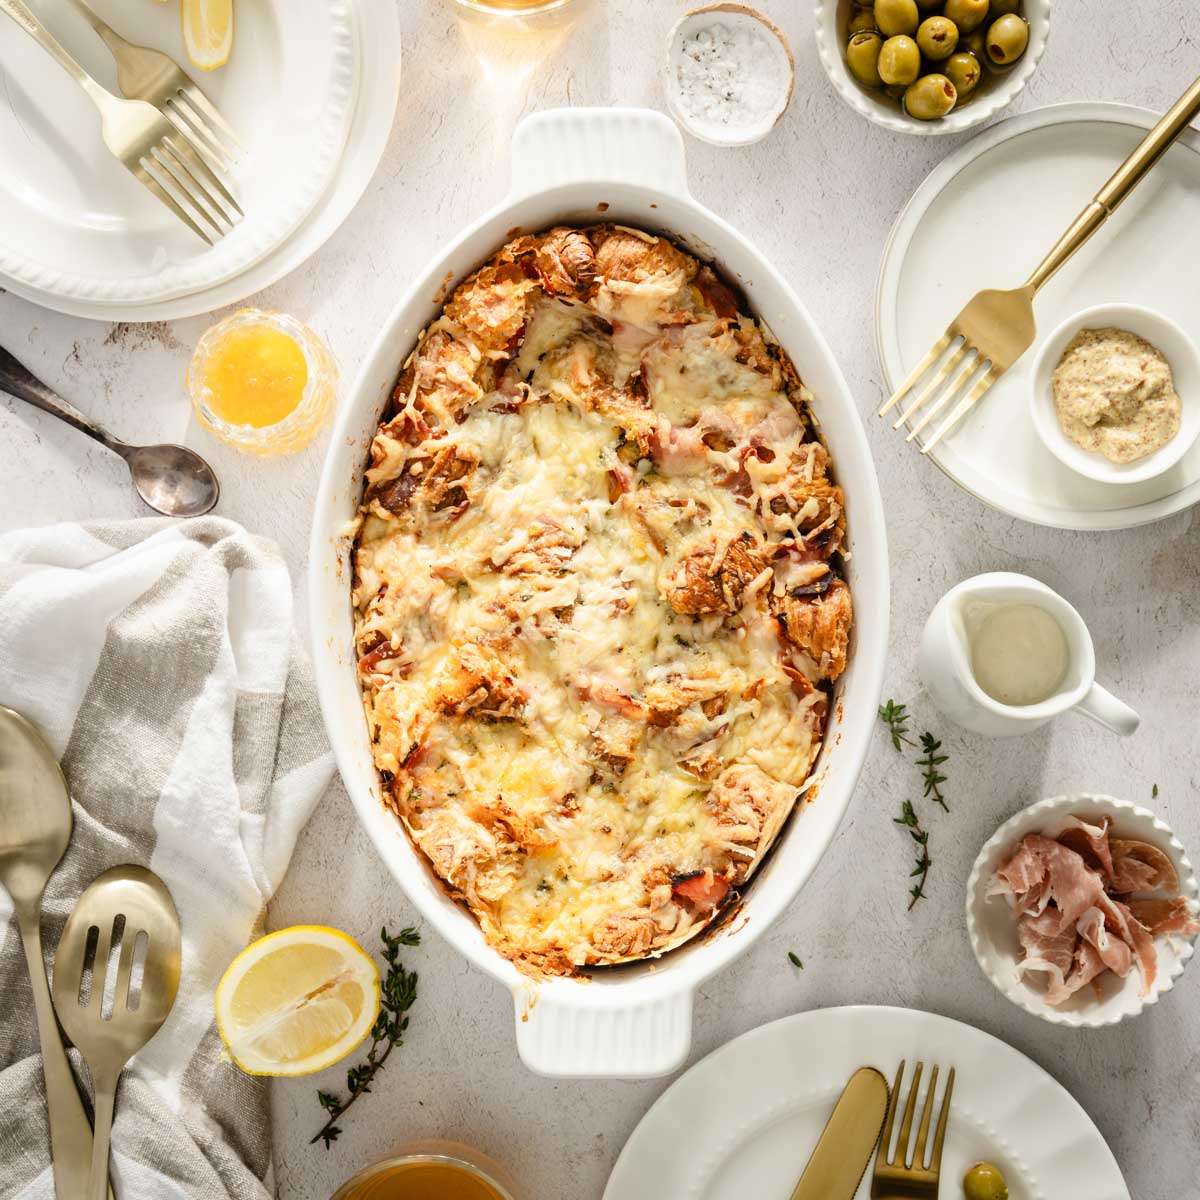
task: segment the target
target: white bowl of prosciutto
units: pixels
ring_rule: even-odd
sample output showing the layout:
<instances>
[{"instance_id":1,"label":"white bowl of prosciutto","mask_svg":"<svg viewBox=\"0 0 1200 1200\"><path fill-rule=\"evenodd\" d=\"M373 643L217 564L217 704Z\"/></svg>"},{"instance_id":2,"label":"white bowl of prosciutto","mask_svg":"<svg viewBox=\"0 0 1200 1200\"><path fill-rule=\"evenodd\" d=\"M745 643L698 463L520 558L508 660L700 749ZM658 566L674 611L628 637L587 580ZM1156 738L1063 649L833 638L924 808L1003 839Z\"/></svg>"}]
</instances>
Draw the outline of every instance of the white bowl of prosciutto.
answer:
<instances>
[{"instance_id":1,"label":"white bowl of prosciutto","mask_svg":"<svg viewBox=\"0 0 1200 1200\"><path fill-rule=\"evenodd\" d=\"M1197 879L1183 847L1163 821L1147 809L1108 796L1079 793L1042 800L1009 819L981 849L967 885L967 924L972 947L982 970L1003 994L1024 1010L1051 1022L1080 1027L1105 1026L1137 1014L1171 988L1192 955L1200 926Z\"/></svg>"}]
</instances>

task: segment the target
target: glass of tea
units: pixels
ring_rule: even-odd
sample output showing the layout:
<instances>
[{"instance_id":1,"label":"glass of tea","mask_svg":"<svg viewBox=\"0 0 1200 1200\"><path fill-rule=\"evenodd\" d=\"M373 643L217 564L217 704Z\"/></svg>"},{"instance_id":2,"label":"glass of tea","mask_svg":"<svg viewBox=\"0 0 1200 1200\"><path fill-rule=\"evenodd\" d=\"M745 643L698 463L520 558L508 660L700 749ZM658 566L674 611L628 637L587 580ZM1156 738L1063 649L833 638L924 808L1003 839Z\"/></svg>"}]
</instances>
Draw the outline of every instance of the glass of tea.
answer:
<instances>
[{"instance_id":1,"label":"glass of tea","mask_svg":"<svg viewBox=\"0 0 1200 1200\"><path fill-rule=\"evenodd\" d=\"M334 1194L331 1200L514 1200L513 1194L500 1179L504 1173L502 1168L477 1152L464 1147L436 1143L433 1147L414 1150L378 1162L347 1181Z\"/></svg>"}]
</instances>

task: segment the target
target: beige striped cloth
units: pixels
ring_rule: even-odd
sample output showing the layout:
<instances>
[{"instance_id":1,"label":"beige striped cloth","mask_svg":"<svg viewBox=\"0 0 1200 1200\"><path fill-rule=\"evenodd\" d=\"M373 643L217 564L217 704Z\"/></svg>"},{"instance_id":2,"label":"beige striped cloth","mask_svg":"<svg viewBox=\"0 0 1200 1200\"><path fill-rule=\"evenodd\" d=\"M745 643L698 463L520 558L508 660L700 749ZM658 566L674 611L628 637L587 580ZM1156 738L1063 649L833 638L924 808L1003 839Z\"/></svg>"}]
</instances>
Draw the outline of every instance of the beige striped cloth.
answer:
<instances>
[{"instance_id":1,"label":"beige striped cloth","mask_svg":"<svg viewBox=\"0 0 1200 1200\"><path fill-rule=\"evenodd\" d=\"M211 1010L214 985L233 956L262 928L267 903L284 874L299 833L333 773L306 662L297 651L289 576L276 547L224 519L209 517L182 523L158 520L52 526L0 536L0 702L23 713L41 730L61 760L76 804L74 837L47 890L42 929L46 947L54 948L73 901L90 880L110 865L133 861L153 868L170 886L183 925L183 981L167 1025L133 1061L122 1080L113 1135L114 1189L121 1200L258 1200L269 1195L270 1149L268 1097L265 1086L222 1062ZM0 1200L54 1200L40 1061L23 958L7 897L0 893Z\"/></svg>"}]
</instances>

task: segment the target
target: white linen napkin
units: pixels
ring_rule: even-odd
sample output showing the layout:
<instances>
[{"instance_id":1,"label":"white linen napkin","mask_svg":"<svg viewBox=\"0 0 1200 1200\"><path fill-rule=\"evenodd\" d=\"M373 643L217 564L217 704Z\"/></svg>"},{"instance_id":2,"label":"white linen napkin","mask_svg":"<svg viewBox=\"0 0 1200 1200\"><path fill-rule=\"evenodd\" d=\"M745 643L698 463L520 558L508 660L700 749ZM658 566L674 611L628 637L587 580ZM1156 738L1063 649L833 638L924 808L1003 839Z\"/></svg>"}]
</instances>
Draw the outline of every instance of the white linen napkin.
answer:
<instances>
[{"instance_id":1,"label":"white linen napkin","mask_svg":"<svg viewBox=\"0 0 1200 1200\"><path fill-rule=\"evenodd\" d=\"M39 728L61 760L74 800L75 826L71 846L47 888L42 932L49 959L74 900L97 873L120 862L141 862L165 879L181 916L184 970L177 1001L165 1026L129 1066L119 1091L113 1136L114 1189L122 1200L263 1200L271 1160L266 1086L222 1062L211 1009L214 986L231 959L262 927L267 902L280 882L301 829L330 780L332 766L306 664L296 648L289 575L276 547L224 519L208 517L185 522L154 520L53 526L0 536L0 702L21 712ZM0 1199L53 1200L42 1074L23 959L7 896L0 897Z\"/></svg>"}]
</instances>

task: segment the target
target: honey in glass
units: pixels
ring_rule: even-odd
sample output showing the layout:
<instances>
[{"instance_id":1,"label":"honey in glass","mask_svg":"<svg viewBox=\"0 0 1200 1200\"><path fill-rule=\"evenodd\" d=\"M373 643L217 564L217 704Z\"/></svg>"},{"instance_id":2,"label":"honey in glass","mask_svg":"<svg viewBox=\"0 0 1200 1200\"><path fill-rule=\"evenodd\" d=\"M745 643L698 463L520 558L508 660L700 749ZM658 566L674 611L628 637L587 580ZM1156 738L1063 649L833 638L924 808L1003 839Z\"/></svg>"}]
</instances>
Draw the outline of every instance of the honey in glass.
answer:
<instances>
[{"instance_id":1,"label":"honey in glass","mask_svg":"<svg viewBox=\"0 0 1200 1200\"><path fill-rule=\"evenodd\" d=\"M454 1154L440 1153L413 1153L378 1163L346 1183L335 1194L332 1200L512 1200L511 1194L480 1165Z\"/></svg>"},{"instance_id":2,"label":"honey in glass","mask_svg":"<svg viewBox=\"0 0 1200 1200\"><path fill-rule=\"evenodd\" d=\"M338 372L332 356L322 340L313 331L287 315L245 308L220 322L202 337L187 371L187 385L199 423L210 432L243 452L264 456L293 453L309 443L327 419L331 409Z\"/></svg>"}]
</instances>

